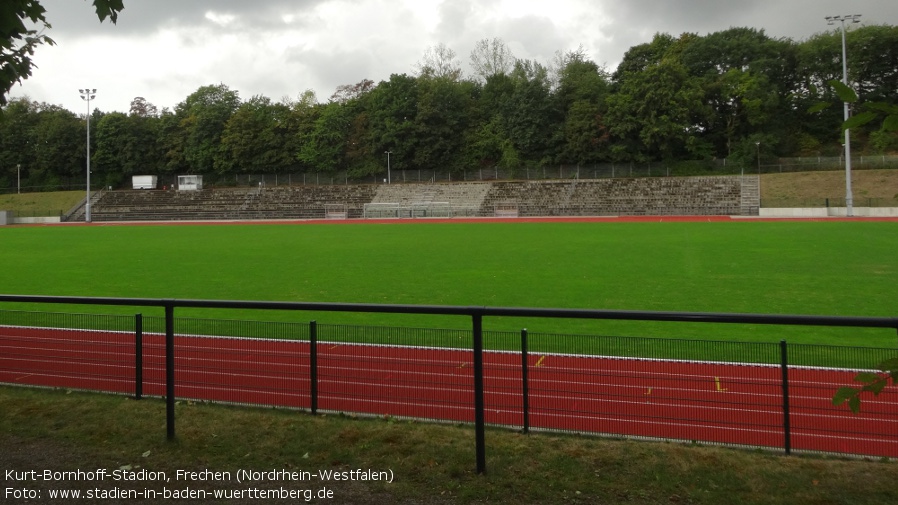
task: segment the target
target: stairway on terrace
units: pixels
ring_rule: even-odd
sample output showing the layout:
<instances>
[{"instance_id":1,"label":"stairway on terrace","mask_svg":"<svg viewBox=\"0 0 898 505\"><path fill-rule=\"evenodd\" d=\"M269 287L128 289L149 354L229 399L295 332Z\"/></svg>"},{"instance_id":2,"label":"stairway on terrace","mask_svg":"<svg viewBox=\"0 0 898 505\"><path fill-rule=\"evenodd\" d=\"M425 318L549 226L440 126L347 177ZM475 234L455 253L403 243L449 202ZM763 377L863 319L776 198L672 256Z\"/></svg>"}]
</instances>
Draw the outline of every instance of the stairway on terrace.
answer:
<instances>
[{"instance_id":1,"label":"stairway on terrace","mask_svg":"<svg viewBox=\"0 0 898 505\"><path fill-rule=\"evenodd\" d=\"M449 203L454 216L477 216L484 200L493 183L485 182L451 182L453 183L391 184L378 186L377 193L370 203L395 203L405 207L409 207L418 204L425 204L437 202L444 202Z\"/></svg>"},{"instance_id":2,"label":"stairway on terrace","mask_svg":"<svg viewBox=\"0 0 898 505\"><path fill-rule=\"evenodd\" d=\"M741 215L746 216L755 216L759 215L760 201L760 177L756 175L741 176L741 197L740 201L741 211Z\"/></svg>"}]
</instances>

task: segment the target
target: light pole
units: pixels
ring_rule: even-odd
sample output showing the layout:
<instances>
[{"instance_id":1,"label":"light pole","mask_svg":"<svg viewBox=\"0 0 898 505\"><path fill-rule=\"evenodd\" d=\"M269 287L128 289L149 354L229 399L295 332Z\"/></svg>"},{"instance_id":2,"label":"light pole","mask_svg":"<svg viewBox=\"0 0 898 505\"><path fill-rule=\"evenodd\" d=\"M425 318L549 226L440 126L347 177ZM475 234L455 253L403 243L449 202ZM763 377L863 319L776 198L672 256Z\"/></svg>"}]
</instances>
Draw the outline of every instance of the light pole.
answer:
<instances>
[{"instance_id":1,"label":"light pole","mask_svg":"<svg viewBox=\"0 0 898 505\"><path fill-rule=\"evenodd\" d=\"M384 151L387 156L387 164L388 174L387 183L390 184L391 182L390 158L390 156L392 153L392 151Z\"/></svg>"},{"instance_id":2,"label":"light pole","mask_svg":"<svg viewBox=\"0 0 898 505\"><path fill-rule=\"evenodd\" d=\"M760 141L756 141L756 155L757 161L758 173L760 176L760 158L759 151Z\"/></svg>"},{"instance_id":3,"label":"light pole","mask_svg":"<svg viewBox=\"0 0 898 505\"><path fill-rule=\"evenodd\" d=\"M80 97L87 102L87 171L85 212L85 222L91 222L90 207L90 200L91 196L90 183L90 111L90 101L96 97L96 89L79 89Z\"/></svg>"},{"instance_id":4,"label":"light pole","mask_svg":"<svg viewBox=\"0 0 898 505\"><path fill-rule=\"evenodd\" d=\"M20 188L21 190L20 179L20 173L21 165L17 163L17 194L21 193Z\"/></svg>"},{"instance_id":5,"label":"light pole","mask_svg":"<svg viewBox=\"0 0 898 505\"><path fill-rule=\"evenodd\" d=\"M860 14L852 14L854 15L834 16L829 16L825 17L829 25L834 25L837 20L841 23L842 47L843 85L848 86L847 67L847 59L846 36L845 22L859 23ZM850 133L848 128L844 129L845 137L846 196L846 210L847 216L853 216L853 198L851 184L851 164L850 141ZM846 122L849 118L849 103L844 101L844 119Z\"/></svg>"}]
</instances>

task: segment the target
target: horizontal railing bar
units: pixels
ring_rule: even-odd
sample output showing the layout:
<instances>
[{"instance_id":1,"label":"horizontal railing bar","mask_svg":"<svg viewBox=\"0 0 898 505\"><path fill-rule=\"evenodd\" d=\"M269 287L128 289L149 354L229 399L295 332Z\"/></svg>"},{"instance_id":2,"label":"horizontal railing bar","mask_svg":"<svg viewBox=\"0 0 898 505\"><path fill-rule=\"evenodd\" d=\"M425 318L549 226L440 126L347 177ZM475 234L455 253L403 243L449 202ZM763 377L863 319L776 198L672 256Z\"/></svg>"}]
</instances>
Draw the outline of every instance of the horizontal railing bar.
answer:
<instances>
[{"instance_id":1,"label":"horizontal railing bar","mask_svg":"<svg viewBox=\"0 0 898 505\"><path fill-rule=\"evenodd\" d=\"M125 306L201 308L275 310L417 314L472 316L477 315L534 318L556 318L710 323L811 326L865 327L872 328L898 328L898 317L884 317L755 314L747 313L727 313L582 309L506 307L385 304L218 300L133 298L21 295L0 295L1 302Z\"/></svg>"}]
</instances>

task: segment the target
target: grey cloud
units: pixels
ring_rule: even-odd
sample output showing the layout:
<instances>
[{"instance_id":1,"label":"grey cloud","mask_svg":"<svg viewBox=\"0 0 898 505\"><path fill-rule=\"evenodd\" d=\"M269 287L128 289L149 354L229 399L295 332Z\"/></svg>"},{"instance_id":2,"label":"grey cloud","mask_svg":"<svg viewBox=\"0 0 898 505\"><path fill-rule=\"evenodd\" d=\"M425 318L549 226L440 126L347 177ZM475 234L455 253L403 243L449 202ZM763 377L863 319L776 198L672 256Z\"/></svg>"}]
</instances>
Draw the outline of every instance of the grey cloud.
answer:
<instances>
[{"instance_id":1,"label":"grey cloud","mask_svg":"<svg viewBox=\"0 0 898 505\"><path fill-rule=\"evenodd\" d=\"M301 73L291 72L295 75L302 75L307 82L303 83L296 83L295 94L307 88L315 88L332 83L336 83L322 90L318 96L319 100L325 100L335 91L337 86L345 84L355 84L365 79L378 80L372 73L378 70L372 65L372 59L368 51L352 51L324 52L317 50L308 51L293 51L286 58L287 64L300 66L307 70Z\"/></svg>"},{"instance_id":2,"label":"grey cloud","mask_svg":"<svg viewBox=\"0 0 898 505\"><path fill-rule=\"evenodd\" d=\"M518 57L545 63L558 51L572 50L582 43L589 57L613 70L630 47L650 41L655 32L677 35L686 32L705 34L736 26L763 29L769 36L800 40L831 29L822 18L827 15L861 13L865 23L898 25L898 2L885 0L642 0L553 0L561 12L572 6L580 17L559 27L549 18L506 13L501 19L480 15L497 0L442 0L437 8L438 23L435 27L417 23L414 15L394 0L378 0L381 8L367 26L353 25L356 32L320 35L329 26L343 26L312 15L314 8L334 0L124 0L125 8L116 24L98 22L90 0L40 0L53 27L48 34L59 42L57 48L41 47L35 56L40 70L13 91L13 96L30 95L37 100L64 104L73 111L83 106L65 81L72 78L95 81L103 69L109 77L102 85L126 95L114 99L112 90L103 95L110 108L127 111L128 97L143 96L160 106L170 106L208 82L225 82L246 97L260 93L275 99L311 88L325 101L338 85L356 83L363 79L384 80L392 73L412 73L427 48L442 42L455 51L460 65L468 73L470 52L479 39L501 37ZM101 35L124 46L133 40L148 41L163 28L180 39L180 47L199 48L210 46L211 52L189 51L195 57L212 59L214 66L197 60L205 75L195 76L188 66L159 64L145 72L130 70L128 75L114 76L119 64L103 52L122 57L113 47L78 44L91 35ZM260 42L268 32L283 36L293 32L310 36L296 38L315 50L300 45L273 48ZM221 58L218 38L250 46L232 57ZM222 27L205 18L208 11L235 16L234 22ZM346 12L366 0L346 0L339 5ZM339 48L326 46L321 40L339 40ZM288 26L282 18L289 14L295 18ZM261 60L276 68L258 67ZM252 53L253 46L266 54ZM179 55L163 55L177 61Z\"/></svg>"},{"instance_id":3,"label":"grey cloud","mask_svg":"<svg viewBox=\"0 0 898 505\"><path fill-rule=\"evenodd\" d=\"M238 0L124 0L125 9L121 12L114 26L108 20L101 25L98 21L92 5L87 1L59 0L42 0L47 12L47 18L53 27L51 34L89 34L101 31L123 36L153 32L165 26L192 26L208 24L205 14L211 11L218 13L235 15L239 25L251 30L282 26L281 17L287 14L297 14L301 21L302 13L327 0L256 0L252 1Z\"/></svg>"}]
</instances>

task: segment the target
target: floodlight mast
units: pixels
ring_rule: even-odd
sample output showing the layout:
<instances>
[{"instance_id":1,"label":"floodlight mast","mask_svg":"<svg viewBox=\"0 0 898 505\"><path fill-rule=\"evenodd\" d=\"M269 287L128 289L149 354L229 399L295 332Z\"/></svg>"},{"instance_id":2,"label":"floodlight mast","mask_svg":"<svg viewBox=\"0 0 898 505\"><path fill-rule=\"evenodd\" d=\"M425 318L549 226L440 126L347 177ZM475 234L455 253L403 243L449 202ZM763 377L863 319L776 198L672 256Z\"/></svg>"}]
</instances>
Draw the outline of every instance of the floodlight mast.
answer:
<instances>
[{"instance_id":1,"label":"floodlight mast","mask_svg":"<svg viewBox=\"0 0 898 505\"><path fill-rule=\"evenodd\" d=\"M84 89L79 89L80 97L87 102L87 130L86 141L87 147L86 190L85 213L85 222L91 222L90 205L91 196L90 181L90 112L90 101L95 98L97 89L86 88Z\"/></svg>"},{"instance_id":2,"label":"floodlight mast","mask_svg":"<svg viewBox=\"0 0 898 505\"><path fill-rule=\"evenodd\" d=\"M391 185L390 162L390 157L392 153L392 151L387 151L383 152L387 155L387 166L388 174L387 183Z\"/></svg>"},{"instance_id":3,"label":"floodlight mast","mask_svg":"<svg viewBox=\"0 0 898 505\"><path fill-rule=\"evenodd\" d=\"M834 25L837 21L841 23L842 48L843 84L848 87L847 64L846 31L845 26L846 21L859 24L861 15L859 14L851 14L853 15L833 16L826 16L825 18L829 25ZM846 213L848 217L853 216L853 198L851 182L851 162L850 131L846 127L844 131L845 138L844 142L846 175ZM849 103L844 101L844 120L848 121L850 114Z\"/></svg>"}]
</instances>

